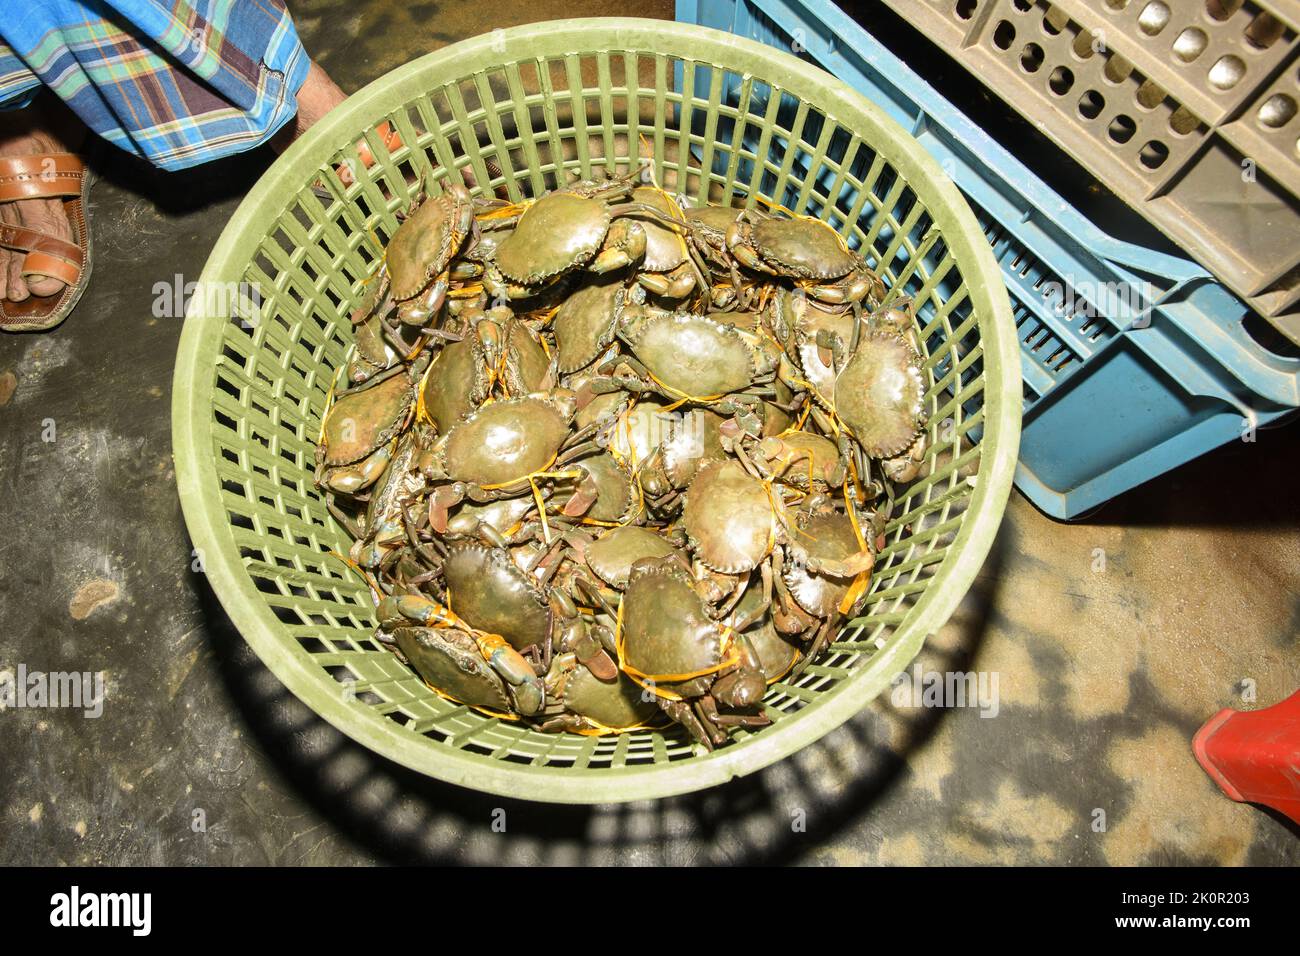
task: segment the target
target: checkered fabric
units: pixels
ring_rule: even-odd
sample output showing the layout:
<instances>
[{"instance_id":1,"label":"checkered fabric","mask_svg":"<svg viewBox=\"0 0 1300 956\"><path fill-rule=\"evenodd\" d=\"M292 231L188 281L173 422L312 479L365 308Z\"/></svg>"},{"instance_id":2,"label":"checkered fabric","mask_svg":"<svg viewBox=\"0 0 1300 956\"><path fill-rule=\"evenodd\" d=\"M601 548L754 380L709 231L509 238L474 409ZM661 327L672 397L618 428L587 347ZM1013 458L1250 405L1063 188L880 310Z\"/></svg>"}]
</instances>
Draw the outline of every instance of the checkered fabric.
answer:
<instances>
[{"instance_id":1,"label":"checkered fabric","mask_svg":"<svg viewBox=\"0 0 1300 956\"><path fill-rule=\"evenodd\" d=\"M282 0L3 0L0 4L0 109L25 106L41 84L51 89L95 132L115 145L168 170L182 169L254 147L265 141L296 113L296 94L306 77L309 61Z\"/></svg>"}]
</instances>

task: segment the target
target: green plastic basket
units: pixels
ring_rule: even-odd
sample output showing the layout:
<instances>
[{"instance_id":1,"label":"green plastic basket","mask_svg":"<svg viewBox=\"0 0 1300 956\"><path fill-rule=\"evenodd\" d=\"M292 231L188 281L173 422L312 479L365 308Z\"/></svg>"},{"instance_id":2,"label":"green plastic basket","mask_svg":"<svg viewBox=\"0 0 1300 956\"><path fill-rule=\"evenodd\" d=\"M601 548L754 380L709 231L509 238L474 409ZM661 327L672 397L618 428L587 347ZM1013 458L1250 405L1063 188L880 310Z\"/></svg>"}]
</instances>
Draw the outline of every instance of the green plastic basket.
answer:
<instances>
[{"instance_id":1,"label":"green plastic basket","mask_svg":"<svg viewBox=\"0 0 1300 956\"><path fill-rule=\"evenodd\" d=\"M188 527L212 587L246 640L287 687L328 722L374 751L429 776L513 798L579 803L628 801L697 790L765 767L824 735L866 705L903 669L961 601L991 546L1010 492L1020 424L1019 346L999 268L970 210L936 163L902 128L845 85L796 58L727 34L682 24L634 19L589 19L537 24L471 38L399 68L353 96L286 151L240 205L209 259L185 321L174 384L173 436L178 486ZM374 610L366 584L335 556L351 544L313 486L314 445L331 381L352 347L349 315L411 195L408 177L440 178L453 165L520 200L574 178L626 171L647 156L660 183L689 197L781 198L790 208L827 217L896 286L916 295L926 356L935 472L912 487L887 531L865 615L847 625L827 656L792 681L773 684L765 703L773 724L704 755L677 728L604 737L541 733L440 699L373 638ZM375 129L386 119L406 144L389 154ZM362 136L378 161L368 170L354 163ZM345 188L334 170L350 159L359 175Z\"/></svg>"}]
</instances>

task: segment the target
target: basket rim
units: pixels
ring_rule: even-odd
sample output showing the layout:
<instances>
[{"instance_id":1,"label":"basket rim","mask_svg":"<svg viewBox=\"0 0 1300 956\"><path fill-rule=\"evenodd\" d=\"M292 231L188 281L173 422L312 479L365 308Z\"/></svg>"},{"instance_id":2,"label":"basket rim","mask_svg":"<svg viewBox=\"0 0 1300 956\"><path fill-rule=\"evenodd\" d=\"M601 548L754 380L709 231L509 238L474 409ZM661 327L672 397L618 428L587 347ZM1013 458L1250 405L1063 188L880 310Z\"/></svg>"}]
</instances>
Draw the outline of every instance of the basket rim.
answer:
<instances>
[{"instance_id":1,"label":"basket rim","mask_svg":"<svg viewBox=\"0 0 1300 956\"><path fill-rule=\"evenodd\" d=\"M594 804L661 798L714 786L764 768L824 736L854 715L912 660L928 636L943 626L968 590L992 546L1010 493L1019 443L1021 395L1019 344L1000 270L969 205L938 164L904 128L846 84L787 53L729 33L672 21L617 17L566 19L505 29L460 41L396 68L355 93L287 149L244 197L212 250L200 278L201 289L247 263L247 245L241 238L302 189L306 178L391 109L444 82L522 56L550 55L552 46L577 54L635 49L703 59L710 54L722 68L758 75L775 84L818 85L815 105L842 121L856 114L866 117L899 152L888 159L912 184L925 183L928 207L953 252L961 258L968 292L977 315L983 352L985 411L980 468L962 525L934 577L888 644L812 704L760 733L718 750L679 761L587 771L495 760L416 737L363 703L348 704L305 651L282 638L281 626L244 570L222 505L211 434L211 388L195 389L211 375L213 357L223 335L225 321L206 320L197 296L184 320L173 381L173 452L178 493L193 546L201 551L208 582L242 637L288 690L336 729L379 755L435 779L507 797L544 802Z\"/></svg>"}]
</instances>

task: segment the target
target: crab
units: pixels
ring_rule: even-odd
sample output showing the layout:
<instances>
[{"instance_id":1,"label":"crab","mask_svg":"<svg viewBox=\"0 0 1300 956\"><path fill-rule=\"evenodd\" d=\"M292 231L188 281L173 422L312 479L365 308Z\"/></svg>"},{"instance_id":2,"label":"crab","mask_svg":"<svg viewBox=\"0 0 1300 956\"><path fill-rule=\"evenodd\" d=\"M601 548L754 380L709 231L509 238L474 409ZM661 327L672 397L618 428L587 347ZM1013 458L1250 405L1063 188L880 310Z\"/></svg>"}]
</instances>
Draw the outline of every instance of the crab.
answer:
<instances>
[{"instance_id":1,"label":"crab","mask_svg":"<svg viewBox=\"0 0 1300 956\"><path fill-rule=\"evenodd\" d=\"M754 711L767 689L760 661L745 637L714 619L698 584L677 557L640 560L633 565L626 590L619 605L620 634L618 645L621 670L654 695L659 706L708 750L726 741L726 727L762 727L771 719Z\"/></svg>"},{"instance_id":2,"label":"crab","mask_svg":"<svg viewBox=\"0 0 1300 956\"><path fill-rule=\"evenodd\" d=\"M664 191L653 186L639 186L632 191L632 201L660 212L666 221L675 225L651 219L641 224L645 234L645 248L636 272L636 281L642 288L664 299L679 300L686 297L707 280L690 256L686 236L690 228L681 207Z\"/></svg>"},{"instance_id":3,"label":"crab","mask_svg":"<svg viewBox=\"0 0 1300 956\"><path fill-rule=\"evenodd\" d=\"M638 526L626 525L611 529L586 546L582 556L585 563L604 584L621 591L626 588L633 565L640 560L651 558L662 558L681 553L672 541L660 534Z\"/></svg>"},{"instance_id":4,"label":"crab","mask_svg":"<svg viewBox=\"0 0 1300 956\"><path fill-rule=\"evenodd\" d=\"M727 206L703 206L687 209L685 213L689 228L687 235L688 250L698 269L709 279L707 300L711 309L724 310L735 306L749 285L738 269L736 259L728 250L726 242L727 233L743 210Z\"/></svg>"},{"instance_id":5,"label":"crab","mask_svg":"<svg viewBox=\"0 0 1300 956\"><path fill-rule=\"evenodd\" d=\"M696 559L711 570L731 575L749 572L761 564L776 544L779 528L777 509L769 485L749 473L735 460L704 462L686 491L681 520Z\"/></svg>"},{"instance_id":6,"label":"crab","mask_svg":"<svg viewBox=\"0 0 1300 956\"><path fill-rule=\"evenodd\" d=\"M850 352L838 338L831 343L836 371L829 404L835 415L866 454L872 458L891 459L908 452L920 435L926 422L925 389L922 360L903 334L885 327L870 327L859 334L857 344Z\"/></svg>"},{"instance_id":7,"label":"crab","mask_svg":"<svg viewBox=\"0 0 1300 956\"><path fill-rule=\"evenodd\" d=\"M882 282L868 267L860 255L849 248L841 236L823 221L807 217L779 218L752 208L743 211L727 230L726 248L746 267L754 271L793 280L812 297L830 304L861 303L870 296L883 294Z\"/></svg>"},{"instance_id":8,"label":"crab","mask_svg":"<svg viewBox=\"0 0 1300 956\"><path fill-rule=\"evenodd\" d=\"M483 282L490 293L512 299L531 297L578 269L602 274L628 266L646 253L646 233L640 222L629 217L635 215L671 222L657 209L631 200L632 181L624 179L602 183L582 181L551 192L531 204L518 216L509 235L496 246L494 257L486 263Z\"/></svg>"},{"instance_id":9,"label":"crab","mask_svg":"<svg viewBox=\"0 0 1300 956\"><path fill-rule=\"evenodd\" d=\"M444 346L425 371L420 387L420 407L424 416L441 432L445 432L480 406L498 384L508 394L524 394L547 391L554 385L557 374L553 362L543 346L528 326L504 306L485 310L472 305L458 316L458 338Z\"/></svg>"},{"instance_id":10,"label":"crab","mask_svg":"<svg viewBox=\"0 0 1300 956\"><path fill-rule=\"evenodd\" d=\"M499 498L518 496L536 487L535 478L553 476L552 465L560 469L573 458L599 447L589 442L593 428L571 433L569 427L575 408L572 394L558 390L487 403L440 437L422 457L419 468L435 487L430 497L431 526L440 533L446 530L448 511L466 498L481 503Z\"/></svg>"},{"instance_id":11,"label":"crab","mask_svg":"<svg viewBox=\"0 0 1300 956\"><path fill-rule=\"evenodd\" d=\"M562 511L565 516L597 523L621 523L629 518L636 498L633 473L625 464L607 451L572 461L571 469L583 472Z\"/></svg>"},{"instance_id":12,"label":"crab","mask_svg":"<svg viewBox=\"0 0 1300 956\"><path fill-rule=\"evenodd\" d=\"M658 711L655 705L633 681L615 669L611 678L600 678L573 653L556 655L546 678L547 694L563 704L562 712L541 722L540 729L547 732L604 733L624 731L645 725Z\"/></svg>"},{"instance_id":13,"label":"crab","mask_svg":"<svg viewBox=\"0 0 1300 956\"><path fill-rule=\"evenodd\" d=\"M776 480L802 490L817 488L837 488L843 484L847 470L846 463L837 444L815 433L798 430L789 430L763 439L755 443L750 455L750 460L764 478Z\"/></svg>"},{"instance_id":14,"label":"crab","mask_svg":"<svg viewBox=\"0 0 1300 956\"><path fill-rule=\"evenodd\" d=\"M551 639L555 615L547 591L516 565L507 550L474 540L464 540L450 544L443 568L448 606L462 619L477 629L500 635L519 652L535 645L544 649Z\"/></svg>"},{"instance_id":15,"label":"crab","mask_svg":"<svg viewBox=\"0 0 1300 956\"><path fill-rule=\"evenodd\" d=\"M427 325L441 308L450 287L449 266L470 233L474 219L474 203L466 187L459 183L448 183L440 194L419 204L396 229L386 249L385 258L393 298L397 303L399 319L405 324L419 326Z\"/></svg>"},{"instance_id":16,"label":"crab","mask_svg":"<svg viewBox=\"0 0 1300 956\"><path fill-rule=\"evenodd\" d=\"M779 680L791 671L798 662L801 655L799 645L779 632L774 625L770 602L759 587L747 586L726 622L737 631L743 633L757 656L765 681L769 685Z\"/></svg>"},{"instance_id":17,"label":"crab","mask_svg":"<svg viewBox=\"0 0 1300 956\"><path fill-rule=\"evenodd\" d=\"M395 365L389 374L376 376L351 391L339 393L325 416L317 451L317 483L337 492L354 495L373 484L385 470L392 452L391 442L406 428L413 410L415 390L404 367Z\"/></svg>"},{"instance_id":18,"label":"crab","mask_svg":"<svg viewBox=\"0 0 1300 956\"><path fill-rule=\"evenodd\" d=\"M354 334L355 351L347 367L348 380L354 385L363 383L373 376L395 365L400 357L398 352L387 339L382 317L377 313L355 327Z\"/></svg>"},{"instance_id":19,"label":"crab","mask_svg":"<svg viewBox=\"0 0 1300 956\"><path fill-rule=\"evenodd\" d=\"M484 632L467 624L448 608L421 594L393 594L384 598L377 609L381 630L391 633L399 649L426 683L460 703L529 715L539 713L545 705L545 686L532 665L499 635Z\"/></svg>"},{"instance_id":20,"label":"crab","mask_svg":"<svg viewBox=\"0 0 1300 956\"><path fill-rule=\"evenodd\" d=\"M587 367L613 342L628 300L628 294L621 282L610 277L602 281L586 285L569 296L556 312L551 327L557 346L557 361L559 372L566 375Z\"/></svg>"},{"instance_id":21,"label":"crab","mask_svg":"<svg viewBox=\"0 0 1300 956\"><path fill-rule=\"evenodd\" d=\"M399 439L384 472L372 487L364 514L363 537L358 539L351 551L354 561L363 568L378 568L392 549L418 543L410 541L411 501L423 486L423 479L414 468L424 437L418 429L411 429Z\"/></svg>"},{"instance_id":22,"label":"crab","mask_svg":"<svg viewBox=\"0 0 1300 956\"><path fill-rule=\"evenodd\" d=\"M746 333L705 316L649 310L626 313L618 336L629 346L633 355L621 355L604 363L599 370L606 378L592 387L598 390L621 390L639 393L653 392L677 403L708 404L724 416L742 412L754 415L754 407L773 394L770 384L775 377L779 361L779 349L765 336Z\"/></svg>"}]
</instances>

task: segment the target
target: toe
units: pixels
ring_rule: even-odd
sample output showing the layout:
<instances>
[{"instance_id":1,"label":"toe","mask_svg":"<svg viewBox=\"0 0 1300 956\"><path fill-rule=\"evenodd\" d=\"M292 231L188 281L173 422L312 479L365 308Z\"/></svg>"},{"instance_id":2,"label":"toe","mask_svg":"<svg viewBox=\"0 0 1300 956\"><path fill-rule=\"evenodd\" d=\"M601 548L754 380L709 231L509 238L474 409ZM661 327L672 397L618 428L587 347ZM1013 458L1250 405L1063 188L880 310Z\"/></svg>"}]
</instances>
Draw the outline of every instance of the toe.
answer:
<instances>
[{"instance_id":1,"label":"toe","mask_svg":"<svg viewBox=\"0 0 1300 956\"><path fill-rule=\"evenodd\" d=\"M26 285L20 274L23 253L7 250L2 263L4 273L5 297L13 302L21 302L28 297ZM0 204L0 221L10 225L19 225L17 213L12 203Z\"/></svg>"},{"instance_id":2,"label":"toe","mask_svg":"<svg viewBox=\"0 0 1300 956\"><path fill-rule=\"evenodd\" d=\"M25 226L39 233L68 241L73 239L63 202L58 200L30 200L16 203L19 218ZM27 290L34 295L49 296L59 294L66 284L56 277L34 274L26 277Z\"/></svg>"}]
</instances>

